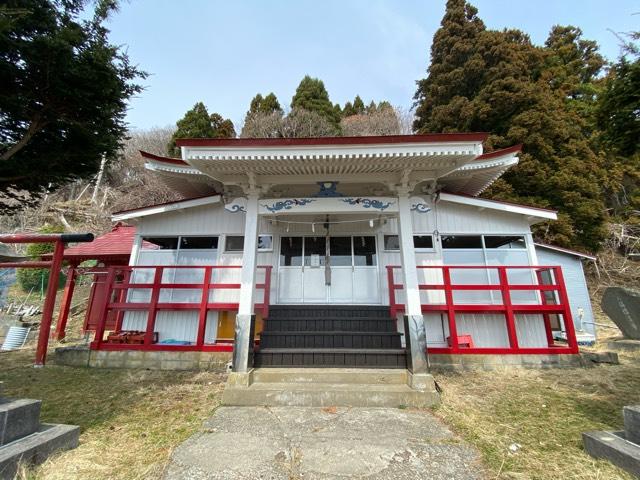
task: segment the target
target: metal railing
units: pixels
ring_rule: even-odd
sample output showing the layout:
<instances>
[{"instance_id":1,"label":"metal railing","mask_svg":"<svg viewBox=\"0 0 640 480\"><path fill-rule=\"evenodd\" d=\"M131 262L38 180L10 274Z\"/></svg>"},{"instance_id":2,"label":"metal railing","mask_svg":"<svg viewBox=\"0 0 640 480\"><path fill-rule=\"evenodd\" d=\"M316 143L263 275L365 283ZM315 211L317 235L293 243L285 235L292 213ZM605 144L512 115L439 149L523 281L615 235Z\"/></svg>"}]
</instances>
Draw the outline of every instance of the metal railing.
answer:
<instances>
[{"instance_id":1,"label":"metal railing","mask_svg":"<svg viewBox=\"0 0 640 480\"><path fill-rule=\"evenodd\" d=\"M422 313L439 312L447 315L449 334L446 347L429 347L429 352L455 354L468 353L491 354L529 354L578 353L578 346L569 303L561 267L557 266L421 266L417 267L429 281L418 285L419 290L430 292L431 298L421 302ZM509 347L476 347L472 345L460 345L456 315L467 313L504 314ZM543 318L547 347L523 347L519 345L516 323L516 314L540 314ZM392 317L405 310L405 305L397 300L397 291L405 289L403 284L395 282L395 271L401 266L386 266L390 308ZM552 319L563 326L567 344L557 344L553 334ZM480 277L485 281L477 282Z\"/></svg>"},{"instance_id":2,"label":"metal railing","mask_svg":"<svg viewBox=\"0 0 640 480\"><path fill-rule=\"evenodd\" d=\"M228 273L240 272L241 266L180 266L176 265L158 266L135 265L137 266L116 266L104 268L106 294L101 297L100 314L91 348L98 350L102 349L121 350L127 349L148 350L230 350L233 345L205 345L205 333L208 311L237 311L239 302L223 298L215 300L216 293L240 290L242 284L230 281ZM186 311L197 311L198 324L195 343L188 345L161 344L156 342L156 319L159 311ZM115 324L112 333L121 333L126 312L147 312L143 343L139 344L114 344L107 342L104 338L108 323ZM262 301L255 304L254 309L264 317L268 317L272 266L258 266L258 270L264 270L264 283L256 283L255 288L263 291ZM176 276L184 277L185 281L175 281ZM185 292L181 299L179 292Z\"/></svg>"}]
</instances>

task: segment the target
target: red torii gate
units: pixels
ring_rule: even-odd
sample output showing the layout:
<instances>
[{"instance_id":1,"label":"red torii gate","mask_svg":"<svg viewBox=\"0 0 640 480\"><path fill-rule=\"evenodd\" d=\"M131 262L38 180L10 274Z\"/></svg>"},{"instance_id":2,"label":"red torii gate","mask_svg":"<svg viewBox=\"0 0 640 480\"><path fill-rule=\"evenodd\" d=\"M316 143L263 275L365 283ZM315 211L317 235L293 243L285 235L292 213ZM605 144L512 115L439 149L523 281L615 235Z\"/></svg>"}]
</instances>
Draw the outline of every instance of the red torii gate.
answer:
<instances>
[{"instance_id":1,"label":"red torii gate","mask_svg":"<svg viewBox=\"0 0 640 480\"><path fill-rule=\"evenodd\" d=\"M63 260L65 243L76 242L91 242L95 239L92 233L84 234L10 234L0 235L0 243L55 243L51 261L0 262L0 268L49 268L50 270L38 339L35 362L35 366L43 366L45 362L57 290L57 284Z\"/></svg>"}]
</instances>

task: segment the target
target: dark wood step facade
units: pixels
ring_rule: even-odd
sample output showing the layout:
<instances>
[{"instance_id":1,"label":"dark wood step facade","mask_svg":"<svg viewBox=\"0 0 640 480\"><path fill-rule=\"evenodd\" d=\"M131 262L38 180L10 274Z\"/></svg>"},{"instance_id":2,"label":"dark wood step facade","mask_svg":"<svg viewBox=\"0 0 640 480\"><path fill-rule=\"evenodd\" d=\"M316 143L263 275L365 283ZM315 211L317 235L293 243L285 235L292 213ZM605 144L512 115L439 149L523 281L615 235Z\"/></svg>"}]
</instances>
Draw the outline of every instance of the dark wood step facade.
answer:
<instances>
[{"instance_id":1,"label":"dark wood step facade","mask_svg":"<svg viewBox=\"0 0 640 480\"><path fill-rule=\"evenodd\" d=\"M368 306L287 306L279 305L270 307L270 315L264 322L264 328L260 338L260 348L255 357L255 367L315 367L406 368L406 352L401 346L401 334L397 332L396 321L390 317L388 307Z\"/></svg>"}]
</instances>

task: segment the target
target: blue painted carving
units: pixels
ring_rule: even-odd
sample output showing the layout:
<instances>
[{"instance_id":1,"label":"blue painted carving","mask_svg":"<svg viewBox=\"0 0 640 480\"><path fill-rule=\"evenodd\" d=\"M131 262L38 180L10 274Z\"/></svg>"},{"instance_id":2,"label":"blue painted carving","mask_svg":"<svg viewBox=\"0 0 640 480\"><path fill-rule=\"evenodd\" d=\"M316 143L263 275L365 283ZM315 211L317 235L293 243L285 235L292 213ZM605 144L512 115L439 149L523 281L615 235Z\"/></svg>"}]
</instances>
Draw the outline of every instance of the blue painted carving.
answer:
<instances>
[{"instance_id":1,"label":"blue painted carving","mask_svg":"<svg viewBox=\"0 0 640 480\"><path fill-rule=\"evenodd\" d=\"M244 206L237 204L232 204L225 207L226 210L232 213L246 212L246 208Z\"/></svg>"},{"instance_id":2,"label":"blue painted carving","mask_svg":"<svg viewBox=\"0 0 640 480\"><path fill-rule=\"evenodd\" d=\"M383 202L379 200L375 199L363 198L357 197L359 198L348 198L342 199L342 201L351 205L360 205L365 208L371 208L383 211L393 204L390 202Z\"/></svg>"},{"instance_id":3,"label":"blue painted carving","mask_svg":"<svg viewBox=\"0 0 640 480\"><path fill-rule=\"evenodd\" d=\"M411 205L411 211L415 211L419 213L426 213L430 211L431 211L431 209L427 204L423 203L416 203Z\"/></svg>"},{"instance_id":4,"label":"blue painted carving","mask_svg":"<svg viewBox=\"0 0 640 480\"><path fill-rule=\"evenodd\" d=\"M271 212L274 213L284 209L285 210L289 210L296 206L303 206L316 200L307 198L306 198L299 199L289 199L287 200L274 202L272 205L261 205Z\"/></svg>"},{"instance_id":5,"label":"blue painted carving","mask_svg":"<svg viewBox=\"0 0 640 480\"><path fill-rule=\"evenodd\" d=\"M331 181L333 182L316 182L320 187L320 191L314 197L334 198L332 197L343 197L344 195L336 190L339 182Z\"/></svg>"}]
</instances>

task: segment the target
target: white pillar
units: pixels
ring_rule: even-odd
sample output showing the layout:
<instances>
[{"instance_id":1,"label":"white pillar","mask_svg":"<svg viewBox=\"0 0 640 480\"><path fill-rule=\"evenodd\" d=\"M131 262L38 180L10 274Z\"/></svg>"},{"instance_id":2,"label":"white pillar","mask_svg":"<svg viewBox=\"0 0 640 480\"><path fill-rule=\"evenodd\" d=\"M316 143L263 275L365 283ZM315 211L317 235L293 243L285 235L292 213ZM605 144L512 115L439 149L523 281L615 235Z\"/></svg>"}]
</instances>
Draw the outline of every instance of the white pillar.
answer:
<instances>
[{"instance_id":1,"label":"white pillar","mask_svg":"<svg viewBox=\"0 0 640 480\"><path fill-rule=\"evenodd\" d=\"M243 258L241 272L241 282L239 306L235 324L235 335L233 355L233 372L246 372L253 367L253 343L255 319L253 295L256 276L256 271L258 228L258 192L250 189L247 198L245 221Z\"/></svg>"},{"instance_id":2,"label":"white pillar","mask_svg":"<svg viewBox=\"0 0 640 480\"><path fill-rule=\"evenodd\" d=\"M428 368L426 353L426 335L424 325L424 319L422 313L415 252L413 241L413 226L410 201L409 200L409 189L398 189L398 228L404 287L405 293L405 312L404 321L408 368L415 374L427 373Z\"/></svg>"}]
</instances>

